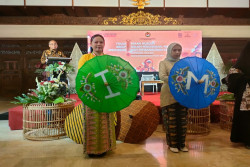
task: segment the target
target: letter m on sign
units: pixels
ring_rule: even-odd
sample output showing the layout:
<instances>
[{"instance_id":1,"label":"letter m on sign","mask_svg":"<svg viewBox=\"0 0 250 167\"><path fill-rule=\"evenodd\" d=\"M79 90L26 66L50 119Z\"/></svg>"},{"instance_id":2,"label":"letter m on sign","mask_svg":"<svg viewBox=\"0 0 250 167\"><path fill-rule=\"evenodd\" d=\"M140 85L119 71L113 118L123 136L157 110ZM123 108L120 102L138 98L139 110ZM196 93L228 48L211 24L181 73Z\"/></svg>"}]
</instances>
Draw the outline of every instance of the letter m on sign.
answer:
<instances>
[{"instance_id":1,"label":"letter m on sign","mask_svg":"<svg viewBox=\"0 0 250 167\"><path fill-rule=\"evenodd\" d=\"M198 82L198 80L194 74L190 71L189 70L187 76L187 80L186 89L189 90L190 88L192 77L197 84ZM208 83L208 75L203 75L201 79L199 80L205 81L205 84L204 93L207 93Z\"/></svg>"}]
</instances>

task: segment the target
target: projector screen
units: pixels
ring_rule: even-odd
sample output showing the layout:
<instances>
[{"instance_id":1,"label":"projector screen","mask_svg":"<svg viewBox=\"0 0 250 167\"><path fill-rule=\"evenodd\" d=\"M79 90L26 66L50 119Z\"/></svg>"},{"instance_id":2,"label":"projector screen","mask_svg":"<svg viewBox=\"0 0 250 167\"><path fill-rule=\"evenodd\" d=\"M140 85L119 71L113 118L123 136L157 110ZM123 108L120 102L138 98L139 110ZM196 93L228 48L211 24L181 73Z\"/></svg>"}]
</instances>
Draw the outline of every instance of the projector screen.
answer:
<instances>
[{"instance_id":1,"label":"projector screen","mask_svg":"<svg viewBox=\"0 0 250 167\"><path fill-rule=\"evenodd\" d=\"M192 56L202 57L202 35L201 31L88 31L88 47L90 52L90 38L95 34L102 34L105 40L104 54L115 56L119 56L130 63L136 70L138 72L154 72L159 71L159 62L166 58L167 49L168 45L174 42L180 43L182 46L182 53L181 58Z\"/></svg>"}]
</instances>

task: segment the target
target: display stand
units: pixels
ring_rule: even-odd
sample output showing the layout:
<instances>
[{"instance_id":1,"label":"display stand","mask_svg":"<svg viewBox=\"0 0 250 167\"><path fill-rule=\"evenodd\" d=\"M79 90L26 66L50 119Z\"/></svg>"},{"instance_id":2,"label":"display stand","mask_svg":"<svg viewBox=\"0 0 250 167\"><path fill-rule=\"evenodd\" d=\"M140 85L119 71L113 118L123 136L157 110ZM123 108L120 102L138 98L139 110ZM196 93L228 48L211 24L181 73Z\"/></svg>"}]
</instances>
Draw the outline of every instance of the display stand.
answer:
<instances>
[{"instance_id":1,"label":"display stand","mask_svg":"<svg viewBox=\"0 0 250 167\"><path fill-rule=\"evenodd\" d=\"M61 62L69 63L72 59L73 58L61 57L48 57L47 65L48 64L52 64L56 63Z\"/></svg>"}]
</instances>

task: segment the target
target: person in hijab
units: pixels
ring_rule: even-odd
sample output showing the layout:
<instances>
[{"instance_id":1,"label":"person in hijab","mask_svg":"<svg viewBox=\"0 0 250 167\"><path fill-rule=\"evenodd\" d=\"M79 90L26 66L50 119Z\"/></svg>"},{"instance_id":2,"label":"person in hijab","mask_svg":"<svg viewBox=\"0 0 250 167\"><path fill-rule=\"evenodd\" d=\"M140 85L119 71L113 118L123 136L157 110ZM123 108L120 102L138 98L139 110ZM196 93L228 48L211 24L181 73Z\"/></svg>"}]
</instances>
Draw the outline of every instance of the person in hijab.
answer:
<instances>
[{"instance_id":1,"label":"person in hijab","mask_svg":"<svg viewBox=\"0 0 250 167\"><path fill-rule=\"evenodd\" d=\"M246 148L250 150L250 85L250 41L248 41L246 45L242 51L235 65L229 70L229 74L226 78L226 82L228 86L228 91L234 93L235 101L233 118L232 125L230 140L237 143L239 142L245 144Z\"/></svg>"},{"instance_id":2,"label":"person in hijab","mask_svg":"<svg viewBox=\"0 0 250 167\"><path fill-rule=\"evenodd\" d=\"M180 151L187 152L188 150L189 149L185 146L185 142L187 127L187 108L179 104L174 98L170 91L169 85L168 83L168 79L170 72L170 71L175 63L179 60L182 52L182 47L180 44L176 43L171 43L168 47L167 51L167 55L165 59L166 60L161 61L159 65L159 75L160 79L164 82L161 89L160 100L160 105L162 109L163 123L166 130L166 138L169 148L172 152L176 153Z\"/></svg>"}]
</instances>

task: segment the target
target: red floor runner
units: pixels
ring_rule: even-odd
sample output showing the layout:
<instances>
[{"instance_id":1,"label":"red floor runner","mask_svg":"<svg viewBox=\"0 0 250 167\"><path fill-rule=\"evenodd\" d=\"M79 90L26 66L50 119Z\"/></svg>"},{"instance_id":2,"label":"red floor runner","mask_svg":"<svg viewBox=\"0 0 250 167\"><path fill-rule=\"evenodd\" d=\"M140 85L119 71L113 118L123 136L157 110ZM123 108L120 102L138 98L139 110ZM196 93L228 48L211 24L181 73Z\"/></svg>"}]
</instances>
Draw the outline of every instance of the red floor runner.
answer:
<instances>
[{"instance_id":1,"label":"red floor runner","mask_svg":"<svg viewBox=\"0 0 250 167\"><path fill-rule=\"evenodd\" d=\"M22 129L23 117L23 107L21 105L16 107L8 109L9 113L9 125L11 130L15 130ZM158 107L160 106L160 93L145 92L144 95L143 97L142 95L142 100L150 101ZM77 94L72 94L71 93L70 98L76 100L75 106L76 106L81 103L81 100L79 99Z\"/></svg>"},{"instance_id":2,"label":"red floor runner","mask_svg":"<svg viewBox=\"0 0 250 167\"><path fill-rule=\"evenodd\" d=\"M154 92L146 92L145 92L143 97L142 95L142 100L150 101L151 102L157 106L160 106L160 92L152 93ZM75 99L77 101L75 105L77 106L77 105L81 103L81 100L79 99L77 94L74 94L70 95L71 100L72 99Z\"/></svg>"},{"instance_id":3,"label":"red floor runner","mask_svg":"<svg viewBox=\"0 0 250 167\"><path fill-rule=\"evenodd\" d=\"M145 92L143 97L142 95L142 100L150 101L151 102L157 106L160 106L160 92L152 93L154 92L146 92Z\"/></svg>"}]
</instances>

